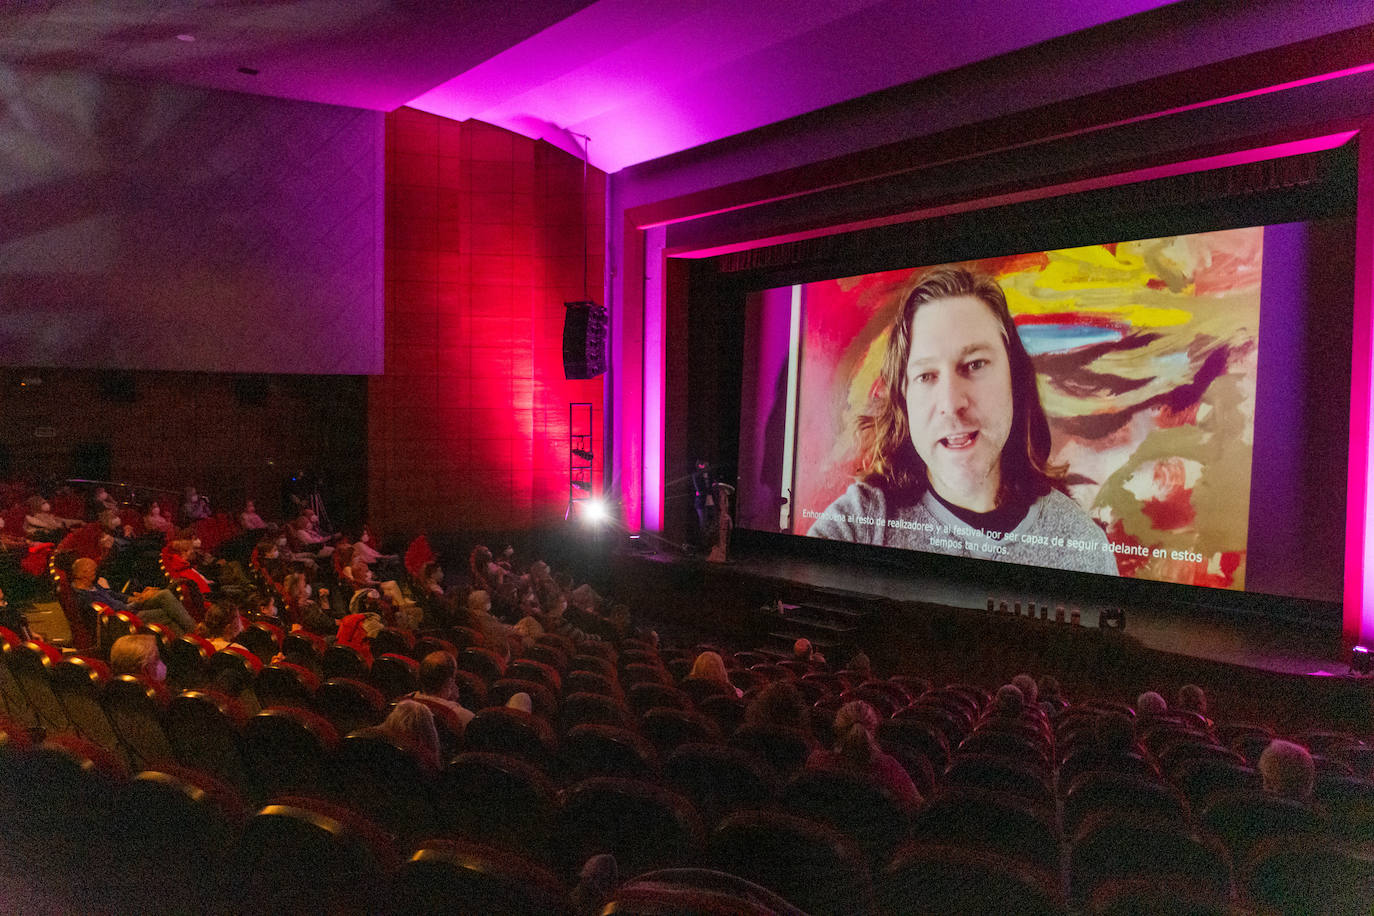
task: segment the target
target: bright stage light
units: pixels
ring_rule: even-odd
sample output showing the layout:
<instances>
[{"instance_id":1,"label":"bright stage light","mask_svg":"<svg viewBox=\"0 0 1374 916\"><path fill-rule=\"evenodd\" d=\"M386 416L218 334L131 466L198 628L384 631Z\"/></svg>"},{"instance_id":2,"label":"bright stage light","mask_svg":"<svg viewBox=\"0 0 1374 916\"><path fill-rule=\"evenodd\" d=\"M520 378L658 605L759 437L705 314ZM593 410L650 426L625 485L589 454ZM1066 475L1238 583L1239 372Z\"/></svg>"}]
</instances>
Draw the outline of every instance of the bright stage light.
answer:
<instances>
[{"instance_id":1,"label":"bright stage light","mask_svg":"<svg viewBox=\"0 0 1374 916\"><path fill-rule=\"evenodd\" d=\"M599 524L603 522L607 519L609 514L606 506L603 501L596 499L583 500L582 516L584 520L591 524Z\"/></svg>"},{"instance_id":2,"label":"bright stage light","mask_svg":"<svg viewBox=\"0 0 1374 916\"><path fill-rule=\"evenodd\" d=\"M1369 648L1363 645L1357 645L1353 647L1350 667L1353 672L1362 675L1368 675L1371 670L1371 653Z\"/></svg>"}]
</instances>

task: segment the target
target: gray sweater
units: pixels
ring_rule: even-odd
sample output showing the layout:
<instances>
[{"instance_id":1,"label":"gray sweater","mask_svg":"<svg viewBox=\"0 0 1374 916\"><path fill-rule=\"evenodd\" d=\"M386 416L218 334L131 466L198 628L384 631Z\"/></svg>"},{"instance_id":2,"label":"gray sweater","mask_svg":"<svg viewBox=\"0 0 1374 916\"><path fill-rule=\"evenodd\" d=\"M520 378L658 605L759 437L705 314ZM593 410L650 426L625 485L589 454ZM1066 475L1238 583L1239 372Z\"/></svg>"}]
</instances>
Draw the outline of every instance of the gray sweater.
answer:
<instances>
[{"instance_id":1,"label":"gray sweater","mask_svg":"<svg viewBox=\"0 0 1374 916\"><path fill-rule=\"evenodd\" d=\"M872 485L856 481L820 515L805 510L803 514L816 519L807 535L812 537L970 557L1115 576L1119 574L1111 545L1101 528L1072 499L1055 489L1037 500L1016 528L1004 534L974 529L954 515L927 491L915 503L889 504L885 491Z\"/></svg>"}]
</instances>

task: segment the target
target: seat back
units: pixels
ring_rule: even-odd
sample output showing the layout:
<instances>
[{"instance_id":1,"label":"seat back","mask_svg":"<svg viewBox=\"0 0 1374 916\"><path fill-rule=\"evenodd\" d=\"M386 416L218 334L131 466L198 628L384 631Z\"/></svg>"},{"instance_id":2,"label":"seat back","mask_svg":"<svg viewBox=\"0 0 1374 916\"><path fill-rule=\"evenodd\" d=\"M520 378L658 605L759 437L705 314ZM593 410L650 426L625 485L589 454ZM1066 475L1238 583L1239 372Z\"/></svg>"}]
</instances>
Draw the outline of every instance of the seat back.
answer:
<instances>
[{"instance_id":1,"label":"seat back","mask_svg":"<svg viewBox=\"0 0 1374 916\"><path fill-rule=\"evenodd\" d=\"M644 713L640 725L640 731L661 755L667 755L683 743L703 743L718 742L722 740L720 729L713 720L697 712L671 708L651 708Z\"/></svg>"},{"instance_id":2,"label":"seat back","mask_svg":"<svg viewBox=\"0 0 1374 916\"><path fill-rule=\"evenodd\" d=\"M274 706L255 715L244 724L242 734L244 754L255 782L264 797L309 790L320 784L325 764L338 745L338 734L331 724L321 716L302 708L285 706Z\"/></svg>"},{"instance_id":3,"label":"seat back","mask_svg":"<svg viewBox=\"0 0 1374 916\"><path fill-rule=\"evenodd\" d=\"M610 725L594 724L581 724L571 728L561 741L561 756L564 771L570 778L579 779L595 776L614 776L649 779L656 778L659 768L658 756L649 742L631 730Z\"/></svg>"},{"instance_id":4,"label":"seat back","mask_svg":"<svg viewBox=\"0 0 1374 916\"><path fill-rule=\"evenodd\" d=\"M687 743L679 746L665 760L663 775L666 783L692 801L708 826L712 826L726 815L745 808L767 806L777 797L780 780L775 770L744 750L724 745Z\"/></svg>"},{"instance_id":5,"label":"seat back","mask_svg":"<svg viewBox=\"0 0 1374 916\"><path fill-rule=\"evenodd\" d=\"M102 701L103 706L120 741L131 768L137 770L157 767L175 761L175 754L165 730L164 721L168 698L163 688L136 676L122 675L114 678L105 685Z\"/></svg>"},{"instance_id":6,"label":"seat back","mask_svg":"<svg viewBox=\"0 0 1374 916\"><path fill-rule=\"evenodd\" d=\"M501 913L513 916L557 916L571 912L568 887L551 872L536 861L510 850L458 839L437 839L423 844L401 868L391 884L388 896L391 913Z\"/></svg>"},{"instance_id":7,"label":"seat back","mask_svg":"<svg viewBox=\"0 0 1374 916\"><path fill-rule=\"evenodd\" d=\"M1056 872L987 851L957 846L912 842L899 849L877 880L877 895L880 906L886 911L939 916L950 913L1016 913L1025 916L1061 916L1067 912Z\"/></svg>"},{"instance_id":8,"label":"seat back","mask_svg":"<svg viewBox=\"0 0 1374 916\"><path fill-rule=\"evenodd\" d=\"M1113 813L1097 813L1085 819L1069 847L1069 891L1071 906L1082 906L1100 885L1110 880L1158 875L1179 875L1207 885L1219 895L1228 897L1232 892L1230 861L1224 849L1215 841L1197 840L1174 822L1141 815L1120 815Z\"/></svg>"},{"instance_id":9,"label":"seat back","mask_svg":"<svg viewBox=\"0 0 1374 916\"><path fill-rule=\"evenodd\" d=\"M342 737L361 728L378 725L385 716L386 702L380 691L368 684L351 678L338 677L329 679L319 686L314 695L314 708L328 719Z\"/></svg>"},{"instance_id":10,"label":"seat back","mask_svg":"<svg viewBox=\"0 0 1374 916\"><path fill-rule=\"evenodd\" d=\"M635 874L652 868L694 862L704 846L704 831L699 817L687 799L657 784L640 780L609 777L593 777L571 786L557 817L554 835L559 839L554 855L567 875L571 875L592 855L607 853L614 855L623 874Z\"/></svg>"},{"instance_id":11,"label":"seat back","mask_svg":"<svg viewBox=\"0 0 1374 916\"><path fill-rule=\"evenodd\" d=\"M900 802L873 777L855 773L808 769L799 773L782 789L781 802L785 811L828 824L854 840L864 852L871 868L876 868L888 858L896 846L908 838L910 831L910 817Z\"/></svg>"},{"instance_id":12,"label":"seat back","mask_svg":"<svg viewBox=\"0 0 1374 916\"><path fill-rule=\"evenodd\" d=\"M51 731L59 731L72 727L66 711L53 690L50 671L62 660L60 651L40 640L30 640L19 644L8 644L0 649L4 654L6 663L23 693L30 708L34 710L38 724Z\"/></svg>"},{"instance_id":13,"label":"seat back","mask_svg":"<svg viewBox=\"0 0 1374 916\"><path fill-rule=\"evenodd\" d=\"M557 747L552 730L542 719L522 711L503 707L490 707L479 711L466 727L464 735L464 747L468 750L511 755L542 768L547 768Z\"/></svg>"},{"instance_id":14,"label":"seat back","mask_svg":"<svg viewBox=\"0 0 1374 916\"><path fill-rule=\"evenodd\" d=\"M392 844L382 830L354 811L314 799L286 796L262 808L249 819L229 857L225 886L230 905L240 912L260 912L268 903L274 912L372 913L383 910L386 877L396 863Z\"/></svg>"},{"instance_id":15,"label":"seat back","mask_svg":"<svg viewBox=\"0 0 1374 916\"><path fill-rule=\"evenodd\" d=\"M243 753L240 731L246 719L241 707L228 696L212 691L201 690L184 692L170 699L165 717L166 735L177 759L182 765L208 773L233 787L246 796L254 796L254 787L247 761Z\"/></svg>"},{"instance_id":16,"label":"seat back","mask_svg":"<svg viewBox=\"0 0 1374 916\"><path fill-rule=\"evenodd\" d=\"M551 826L557 806L554 786L542 771L528 762L506 755L466 751L454 758L439 775L437 801L440 822L467 837L506 848L524 851L542 860L548 855Z\"/></svg>"},{"instance_id":17,"label":"seat back","mask_svg":"<svg viewBox=\"0 0 1374 916\"><path fill-rule=\"evenodd\" d=\"M326 770L325 784L331 796L359 811L394 835L404 838L417 838L433 830L436 824L433 774L414 750L403 746L377 730L365 728L342 738Z\"/></svg>"},{"instance_id":18,"label":"seat back","mask_svg":"<svg viewBox=\"0 0 1374 916\"><path fill-rule=\"evenodd\" d=\"M727 816L711 833L707 860L715 867L761 885L806 912L825 913L869 914L874 912L872 881L861 850L851 840L827 825L793 815L770 811L743 811Z\"/></svg>"},{"instance_id":19,"label":"seat back","mask_svg":"<svg viewBox=\"0 0 1374 916\"><path fill-rule=\"evenodd\" d=\"M126 754L116 731L102 703L105 685L111 680L109 669L103 662L74 655L53 665L51 671L52 688L67 714L70 722L81 736L122 757ZM132 766L134 762L125 757L126 763Z\"/></svg>"},{"instance_id":20,"label":"seat back","mask_svg":"<svg viewBox=\"0 0 1374 916\"><path fill-rule=\"evenodd\" d=\"M945 788L914 814L912 822L912 838L919 843L980 849L1046 870L1058 872L1060 839L1053 808L1038 805L1018 796L977 789Z\"/></svg>"}]
</instances>

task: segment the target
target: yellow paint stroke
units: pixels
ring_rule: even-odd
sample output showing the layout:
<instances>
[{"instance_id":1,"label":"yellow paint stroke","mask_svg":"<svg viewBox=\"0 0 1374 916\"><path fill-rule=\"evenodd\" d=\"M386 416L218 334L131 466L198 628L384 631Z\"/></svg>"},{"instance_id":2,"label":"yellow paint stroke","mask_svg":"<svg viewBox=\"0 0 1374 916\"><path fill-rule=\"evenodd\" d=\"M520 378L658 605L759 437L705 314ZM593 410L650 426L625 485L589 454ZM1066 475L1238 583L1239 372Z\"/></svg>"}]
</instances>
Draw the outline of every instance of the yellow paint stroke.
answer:
<instances>
[{"instance_id":1,"label":"yellow paint stroke","mask_svg":"<svg viewBox=\"0 0 1374 916\"><path fill-rule=\"evenodd\" d=\"M1033 315L1063 313L1088 314L1108 316L1137 328L1173 327L1186 324L1194 318L1192 312L1179 308L1150 306L1133 303L1105 306L1092 306L1083 304L1075 296L1051 300L1032 298L1017 288L1008 284L1004 288L1009 308L1013 315Z\"/></svg>"}]
</instances>

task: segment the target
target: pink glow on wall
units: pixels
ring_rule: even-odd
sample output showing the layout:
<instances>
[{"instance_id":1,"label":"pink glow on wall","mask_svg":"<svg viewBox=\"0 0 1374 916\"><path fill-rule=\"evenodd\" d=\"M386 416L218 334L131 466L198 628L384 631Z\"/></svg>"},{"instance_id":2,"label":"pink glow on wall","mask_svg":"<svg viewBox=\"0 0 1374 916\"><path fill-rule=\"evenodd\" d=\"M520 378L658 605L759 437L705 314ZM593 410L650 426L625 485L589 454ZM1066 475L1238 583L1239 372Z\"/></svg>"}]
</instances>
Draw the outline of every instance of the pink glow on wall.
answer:
<instances>
[{"instance_id":1,"label":"pink glow on wall","mask_svg":"<svg viewBox=\"0 0 1374 916\"><path fill-rule=\"evenodd\" d=\"M561 522L569 500L569 402L593 403L593 487L600 494L605 445L602 441L603 389L602 379L566 381L562 363L563 302L584 298L584 237L591 256L586 286L600 288L604 175L590 172L584 198L581 162L560 151L480 122L459 123L404 108L387 116L386 372L369 380L369 514L380 528L413 532L429 529L514 530Z\"/></svg>"},{"instance_id":2,"label":"pink glow on wall","mask_svg":"<svg viewBox=\"0 0 1374 916\"><path fill-rule=\"evenodd\" d=\"M1374 528L1374 455L1370 441L1374 428L1374 372L1370 371L1374 354L1374 135L1374 123L1367 123L1361 133L1359 149L1351 382L1343 631L1343 642L1347 648L1356 643L1368 645L1374 640L1374 542L1368 535Z\"/></svg>"}]
</instances>

